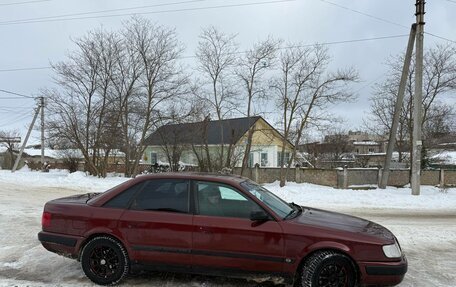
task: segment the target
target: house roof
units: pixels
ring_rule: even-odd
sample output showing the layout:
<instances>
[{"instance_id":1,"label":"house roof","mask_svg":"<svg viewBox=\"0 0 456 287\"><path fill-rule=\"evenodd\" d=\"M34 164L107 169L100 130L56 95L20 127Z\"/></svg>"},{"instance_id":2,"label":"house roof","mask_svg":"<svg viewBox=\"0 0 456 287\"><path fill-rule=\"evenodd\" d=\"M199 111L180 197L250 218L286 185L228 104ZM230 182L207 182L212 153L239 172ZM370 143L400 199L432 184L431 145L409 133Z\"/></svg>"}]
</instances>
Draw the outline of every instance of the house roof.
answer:
<instances>
[{"instance_id":1,"label":"house roof","mask_svg":"<svg viewBox=\"0 0 456 287\"><path fill-rule=\"evenodd\" d=\"M381 143L374 141L357 141L353 142L353 145L368 146L374 146L381 145Z\"/></svg>"},{"instance_id":2,"label":"house roof","mask_svg":"<svg viewBox=\"0 0 456 287\"><path fill-rule=\"evenodd\" d=\"M236 144L239 140L261 116L249 117L212 121L205 121L193 123L175 124L171 124L165 125L159 128L146 139L146 145L151 145L176 144L191 143L199 145L205 144L207 138L207 144L211 145L222 144Z\"/></svg>"}]
</instances>

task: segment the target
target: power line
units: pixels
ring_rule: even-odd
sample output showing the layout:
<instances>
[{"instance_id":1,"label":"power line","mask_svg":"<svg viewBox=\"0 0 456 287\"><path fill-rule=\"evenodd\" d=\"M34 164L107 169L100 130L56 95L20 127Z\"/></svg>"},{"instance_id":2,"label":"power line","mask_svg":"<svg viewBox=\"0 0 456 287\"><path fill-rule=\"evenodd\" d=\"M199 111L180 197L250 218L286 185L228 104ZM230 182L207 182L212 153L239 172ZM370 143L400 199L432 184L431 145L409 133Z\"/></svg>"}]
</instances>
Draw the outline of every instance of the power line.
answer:
<instances>
[{"instance_id":1,"label":"power line","mask_svg":"<svg viewBox=\"0 0 456 287\"><path fill-rule=\"evenodd\" d=\"M451 40L441 36L436 35L432 33L424 31L426 32L423 33L434 37L437 38L451 42L455 44L456 44L456 41Z\"/></svg>"},{"instance_id":2,"label":"power line","mask_svg":"<svg viewBox=\"0 0 456 287\"><path fill-rule=\"evenodd\" d=\"M20 107L12 106L0 106L0 109L29 109L34 107L36 106L25 106L21 105Z\"/></svg>"},{"instance_id":3,"label":"power line","mask_svg":"<svg viewBox=\"0 0 456 287\"><path fill-rule=\"evenodd\" d=\"M351 12L365 16L373 19L393 25L404 28L408 29L411 27L408 27L399 23L394 22L387 19L381 18L367 13L350 8L327 0L319 0L321 1L328 4L332 5L341 9L347 10ZM423 32L426 34L449 42L456 43L456 41L428 32ZM449 1L452 2L454 1Z\"/></svg>"},{"instance_id":4,"label":"power line","mask_svg":"<svg viewBox=\"0 0 456 287\"><path fill-rule=\"evenodd\" d=\"M12 72L19 71L36 70L41 70L53 68L50 66L42 66L44 67L40 67L24 68L20 68L4 69L0 69L0 72Z\"/></svg>"},{"instance_id":5,"label":"power line","mask_svg":"<svg viewBox=\"0 0 456 287\"><path fill-rule=\"evenodd\" d=\"M22 97L0 97L0 100L14 100L15 99L16 100L21 99L25 99Z\"/></svg>"},{"instance_id":6,"label":"power line","mask_svg":"<svg viewBox=\"0 0 456 287\"><path fill-rule=\"evenodd\" d=\"M299 47L308 47L316 45L323 45L323 46L327 45L344 44L349 43L364 42L371 41L388 39L399 38L408 36L407 34L403 34L401 35L397 35L387 36L368 38L358 39L348 40L329 42L317 43L311 44L292 46L280 48L283 49Z\"/></svg>"},{"instance_id":7,"label":"power line","mask_svg":"<svg viewBox=\"0 0 456 287\"><path fill-rule=\"evenodd\" d=\"M8 6L19 5L35 3L44 2L54 1L52 0L37 0L35 1L28 1L18 2L6 3L0 4L0 6Z\"/></svg>"},{"instance_id":8,"label":"power line","mask_svg":"<svg viewBox=\"0 0 456 287\"><path fill-rule=\"evenodd\" d=\"M18 22L0 23L0 26L4 26L22 24L36 23L49 22L66 21L87 19L106 18L115 17L119 17L137 15L145 15L154 14L169 13L190 11L207 10L219 9L224 8L241 7L262 5L273 4L288 2L293 2L298 0L276 0L274 1L266 1L246 3L236 4L221 5L201 7L189 8L174 9L157 11L144 12L128 13L117 14L105 15L94 16L78 17L67 18L55 19L41 20L37 20Z\"/></svg>"},{"instance_id":9,"label":"power line","mask_svg":"<svg viewBox=\"0 0 456 287\"><path fill-rule=\"evenodd\" d=\"M319 0L321 1L339 8L365 16L383 22L401 27L409 29L410 28L406 26L389 20L382 18L363 12L344 6L330 1L324 0Z\"/></svg>"},{"instance_id":10,"label":"power line","mask_svg":"<svg viewBox=\"0 0 456 287\"><path fill-rule=\"evenodd\" d=\"M18 122L26 119L30 117L31 116L30 111L27 111L19 114L15 117L12 118L14 119L9 119L9 121L1 123L0 126L3 127L7 126L12 125Z\"/></svg>"},{"instance_id":11,"label":"power line","mask_svg":"<svg viewBox=\"0 0 456 287\"><path fill-rule=\"evenodd\" d=\"M33 107L2 107L4 106L0 107L0 111L11 112L17 112L19 110L28 110Z\"/></svg>"},{"instance_id":12,"label":"power line","mask_svg":"<svg viewBox=\"0 0 456 287\"><path fill-rule=\"evenodd\" d=\"M35 97L25 95L9 91L1 89L0 88L0 92L6 93L8 94L15 95L20 97L29 98L35 99ZM4 97L3 99L5 99Z\"/></svg>"},{"instance_id":13,"label":"power line","mask_svg":"<svg viewBox=\"0 0 456 287\"><path fill-rule=\"evenodd\" d=\"M189 1L184 1L168 3L157 4L151 5L141 6L122 8L105 10L93 11L77 13L66 14L51 16L22 19L6 21L1 21L0 24L16 23L20 23L29 21L42 20L69 17L87 15L104 13L111 12L123 11L132 10L143 9L155 7L169 6L181 4L187 4L189 3L204 2L209 0L191 0Z\"/></svg>"},{"instance_id":14,"label":"power line","mask_svg":"<svg viewBox=\"0 0 456 287\"><path fill-rule=\"evenodd\" d=\"M407 37L407 34L400 35L385 36L369 38L355 39L338 41L318 43L309 44L293 46L281 47L280 49L296 48L301 47L308 47L316 45L324 45L322 46L330 45L343 44L350 43L363 42L379 40L392 39L396 38ZM18 68L6 69L1 69L0 72L10 72L23 71L34 70L51 69L53 66L45 66L41 67ZM179 58L183 59L194 58L197 56L191 55L187 56L183 56ZM249 52L247 51L238 51L240 52L230 53L231 54L241 54Z\"/></svg>"}]
</instances>

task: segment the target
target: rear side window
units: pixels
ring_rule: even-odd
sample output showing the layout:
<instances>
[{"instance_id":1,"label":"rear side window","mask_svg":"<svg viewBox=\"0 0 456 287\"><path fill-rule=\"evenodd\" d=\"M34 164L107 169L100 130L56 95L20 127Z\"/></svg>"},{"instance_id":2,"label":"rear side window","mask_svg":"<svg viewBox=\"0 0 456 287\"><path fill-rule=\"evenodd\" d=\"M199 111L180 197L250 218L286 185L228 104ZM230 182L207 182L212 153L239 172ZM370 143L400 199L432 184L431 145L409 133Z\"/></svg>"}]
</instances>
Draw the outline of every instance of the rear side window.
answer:
<instances>
[{"instance_id":1,"label":"rear side window","mask_svg":"<svg viewBox=\"0 0 456 287\"><path fill-rule=\"evenodd\" d=\"M124 209L127 208L133 196L140 190L143 185L143 183L139 183L125 190L106 203L105 202L104 207L116 208L120 208Z\"/></svg>"},{"instance_id":2,"label":"rear side window","mask_svg":"<svg viewBox=\"0 0 456 287\"><path fill-rule=\"evenodd\" d=\"M131 209L138 210L163 211L187 213L189 212L189 181L176 179L161 179L159 180L151 180L147 181L141 191L137 195L132 202Z\"/></svg>"}]
</instances>

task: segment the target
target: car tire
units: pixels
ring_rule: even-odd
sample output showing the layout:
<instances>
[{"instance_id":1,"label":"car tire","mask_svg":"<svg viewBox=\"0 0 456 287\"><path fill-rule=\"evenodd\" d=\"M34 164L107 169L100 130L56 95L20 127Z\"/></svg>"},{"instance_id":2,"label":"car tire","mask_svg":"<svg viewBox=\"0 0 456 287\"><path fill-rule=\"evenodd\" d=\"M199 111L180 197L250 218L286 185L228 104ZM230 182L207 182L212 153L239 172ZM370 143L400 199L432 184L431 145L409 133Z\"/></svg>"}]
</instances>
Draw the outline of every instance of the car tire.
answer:
<instances>
[{"instance_id":1,"label":"car tire","mask_svg":"<svg viewBox=\"0 0 456 287\"><path fill-rule=\"evenodd\" d=\"M355 269L351 260L343 254L332 251L321 251L313 254L304 263L301 274L301 287L351 287L355 286L356 282Z\"/></svg>"},{"instance_id":2,"label":"car tire","mask_svg":"<svg viewBox=\"0 0 456 287\"><path fill-rule=\"evenodd\" d=\"M83 271L88 278L95 283L101 285L113 285L118 283L129 273L129 258L126 250L120 242L108 236L103 236L101 237L96 237L90 240L84 247L81 254L81 263Z\"/></svg>"}]
</instances>

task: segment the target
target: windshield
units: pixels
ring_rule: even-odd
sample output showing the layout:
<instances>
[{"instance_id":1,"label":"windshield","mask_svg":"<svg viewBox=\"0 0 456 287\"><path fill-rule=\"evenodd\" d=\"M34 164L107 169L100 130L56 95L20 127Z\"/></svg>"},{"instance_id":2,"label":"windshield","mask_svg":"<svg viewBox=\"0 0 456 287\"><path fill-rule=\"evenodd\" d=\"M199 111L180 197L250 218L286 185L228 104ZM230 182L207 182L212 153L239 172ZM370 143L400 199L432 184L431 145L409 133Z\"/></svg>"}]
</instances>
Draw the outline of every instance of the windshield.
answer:
<instances>
[{"instance_id":1,"label":"windshield","mask_svg":"<svg viewBox=\"0 0 456 287\"><path fill-rule=\"evenodd\" d=\"M261 186L251 181L246 181L241 183L241 186L245 188L249 193L253 195L265 204L283 219L288 215L294 210L290 205L268 190Z\"/></svg>"}]
</instances>

